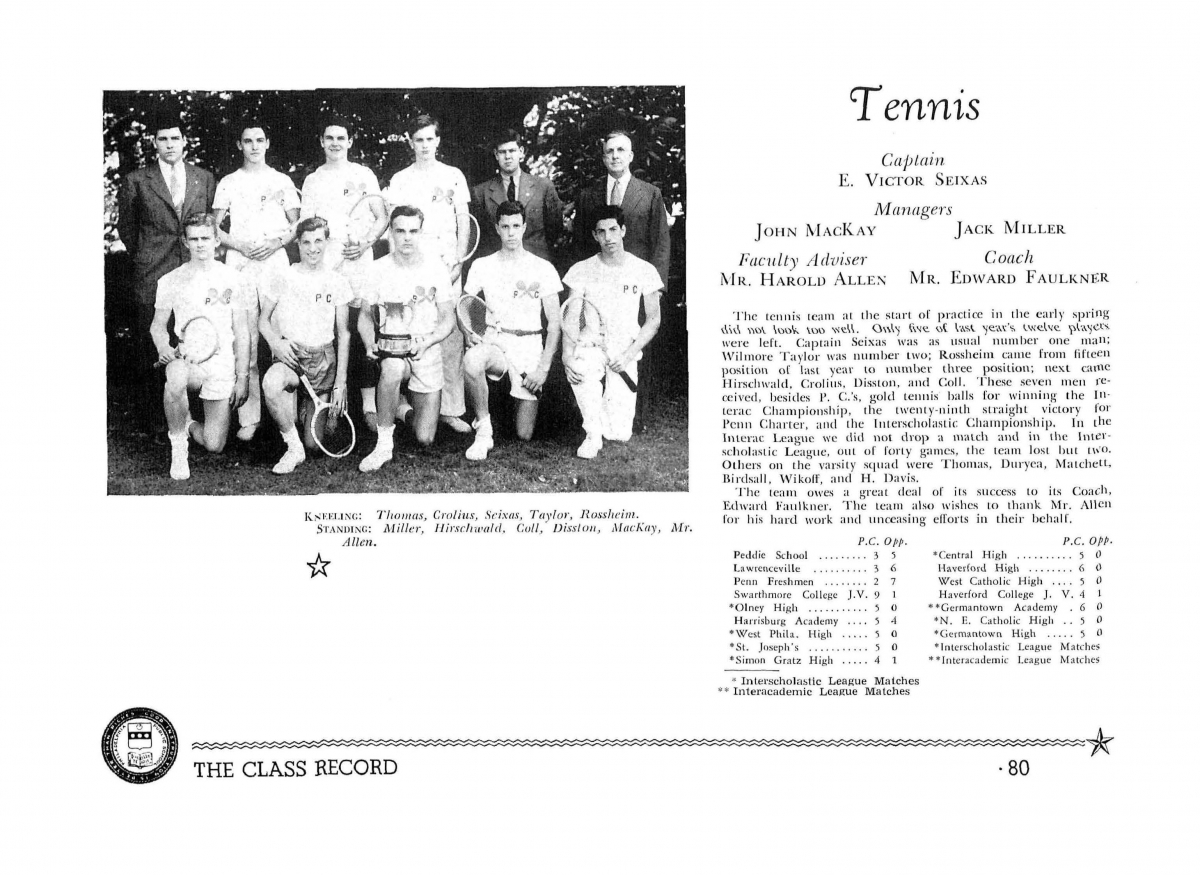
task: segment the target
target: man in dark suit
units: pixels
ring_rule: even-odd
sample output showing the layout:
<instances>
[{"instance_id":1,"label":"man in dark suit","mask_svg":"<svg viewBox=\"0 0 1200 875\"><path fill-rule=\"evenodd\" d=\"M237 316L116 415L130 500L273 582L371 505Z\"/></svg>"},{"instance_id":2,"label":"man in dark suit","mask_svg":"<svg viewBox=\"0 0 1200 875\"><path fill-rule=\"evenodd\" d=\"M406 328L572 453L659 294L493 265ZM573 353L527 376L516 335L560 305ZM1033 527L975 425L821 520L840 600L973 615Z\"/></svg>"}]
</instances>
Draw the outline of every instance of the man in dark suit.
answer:
<instances>
[{"instance_id":1,"label":"man in dark suit","mask_svg":"<svg viewBox=\"0 0 1200 875\"><path fill-rule=\"evenodd\" d=\"M605 205L621 206L625 219L625 251L651 263L659 273L665 287L667 283L670 254L669 224L662 194L657 187L634 177L630 171L634 155L630 136L626 131L616 130L607 134L603 143L603 160L607 173L604 179L580 192L573 226L577 256L581 259L597 253L599 249L592 235L595 211Z\"/></svg>"},{"instance_id":2,"label":"man in dark suit","mask_svg":"<svg viewBox=\"0 0 1200 875\"><path fill-rule=\"evenodd\" d=\"M653 265L662 280L664 300L669 289L670 235L667 212L661 192L656 186L638 179L631 174L630 169L634 156L630 134L623 130L613 130L604 137L602 159L607 172L604 179L581 191L577 203L573 226L576 257L581 260L597 253L600 249L593 235L597 210L606 205L621 206L625 224L624 250ZM657 365L652 360L652 350L648 346L642 357L634 431L640 433L646 401L651 396ZM664 320L668 311L664 304L662 311Z\"/></svg>"},{"instance_id":3,"label":"man in dark suit","mask_svg":"<svg viewBox=\"0 0 1200 875\"><path fill-rule=\"evenodd\" d=\"M521 203L525 211L524 250L553 262L553 251L563 231L562 206L553 183L546 178L533 176L521 170L524 155L519 133L511 128L498 135L494 142L494 155L498 168L497 176L472 188L472 208L480 228L480 242L477 255L481 257L498 252L502 246L496 228L498 207L509 200Z\"/></svg>"},{"instance_id":4,"label":"man in dark suit","mask_svg":"<svg viewBox=\"0 0 1200 875\"><path fill-rule=\"evenodd\" d=\"M133 259L136 324L134 331L137 341L138 361L126 364L127 370L143 376L138 387L138 412L142 427L154 431L162 431L162 373L149 373L150 364L158 357L148 334L153 320L158 280L188 260L188 254L183 242L183 222L190 214L211 212L216 183L212 174L183 160L186 143L178 115L158 117L152 122L156 160L149 166L132 171L123 179L119 192L117 225L120 239Z\"/></svg>"}]
</instances>

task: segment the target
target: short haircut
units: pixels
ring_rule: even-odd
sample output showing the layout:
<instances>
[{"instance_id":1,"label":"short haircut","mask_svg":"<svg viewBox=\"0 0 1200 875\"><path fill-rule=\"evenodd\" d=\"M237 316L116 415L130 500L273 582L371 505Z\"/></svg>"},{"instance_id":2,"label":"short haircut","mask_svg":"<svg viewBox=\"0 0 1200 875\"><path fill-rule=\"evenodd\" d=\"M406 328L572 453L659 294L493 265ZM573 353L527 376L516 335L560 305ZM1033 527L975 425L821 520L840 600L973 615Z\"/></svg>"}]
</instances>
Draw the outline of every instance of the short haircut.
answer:
<instances>
[{"instance_id":1,"label":"short haircut","mask_svg":"<svg viewBox=\"0 0 1200 875\"><path fill-rule=\"evenodd\" d=\"M148 120L148 130L152 137L156 137L159 131L177 128L181 133L185 133L180 111L174 108L166 107L159 107Z\"/></svg>"},{"instance_id":2,"label":"short haircut","mask_svg":"<svg viewBox=\"0 0 1200 875\"><path fill-rule=\"evenodd\" d=\"M519 215L524 223L526 220L526 212L525 205L518 201L505 201L498 206L496 216L496 224L499 224L500 219L505 216Z\"/></svg>"},{"instance_id":3,"label":"short haircut","mask_svg":"<svg viewBox=\"0 0 1200 875\"><path fill-rule=\"evenodd\" d=\"M625 227L624 214L622 208L616 205L602 205L596 211L593 216L592 230L594 231L597 223L603 220L610 219L615 219L620 227Z\"/></svg>"},{"instance_id":4,"label":"short haircut","mask_svg":"<svg viewBox=\"0 0 1200 875\"><path fill-rule=\"evenodd\" d=\"M492 140L492 145L494 150L498 150L500 146L510 142L515 142L518 148L523 148L522 138L520 132L512 128L508 128L499 132Z\"/></svg>"},{"instance_id":5,"label":"short haircut","mask_svg":"<svg viewBox=\"0 0 1200 875\"><path fill-rule=\"evenodd\" d=\"M604 136L601 142L602 146L608 142L611 139L618 136L622 136L628 139L632 148L633 136L628 130L618 128L610 131Z\"/></svg>"},{"instance_id":6,"label":"short haircut","mask_svg":"<svg viewBox=\"0 0 1200 875\"><path fill-rule=\"evenodd\" d=\"M416 217L420 220L421 226L423 229L424 218L424 214L418 207L410 205L401 205L395 207L392 211L389 217L389 228L396 217L400 216L409 217Z\"/></svg>"},{"instance_id":7,"label":"short haircut","mask_svg":"<svg viewBox=\"0 0 1200 875\"><path fill-rule=\"evenodd\" d=\"M253 118L248 118L243 121L237 134L237 141L240 142L247 130L256 129L261 129L268 140L271 138L271 132L268 125L257 119Z\"/></svg>"},{"instance_id":8,"label":"short haircut","mask_svg":"<svg viewBox=\"0 0 1200 875\"><path fill-rule=\"evenodd\" d=\"M335 115L331 115L326 117L321 125L319 133L321 137L325 137L325 132L331 127L341 127L346 130L347 136L351 139L355 139L356 133L353 125L350 120L344 117Z\"/></svg>"},{"instance_id":9,"label":"short haircut","mask_svg":"<svg viewBox=\"0 0 1200 875\"><path fill-rule=\"evenodd\" d=\"M418 131L431 126L435 129L435 136L441 137L440 123L434 116L427 114L421 114L411 121L407 128L407 132L410 138L415 137Z\"/></svg>"},{"instance_id":10,"label":"short haircut","mask_svg":"<svg viewBox=\"0 0 1200 875\"><path fill-rule=\"evenodd\" d=\"M328 239L330 235L329 224L325 219L319 216L314 216L301 220L298 224L296 230L296 236L298 240L305 233L319 230L323 230L325 238Z\"/></svg>"},{"instance_id":11,"label":"short haircut","mask_svg":"<svg viewBox=\"0 0 1200 875\"><path fill-rule=\"evenodd\" d=\"M217 236L217 224L215 216L210 213L197 212L191 214L186 217L183 223L182 236L186 238L186 232L188 228L197 227L207 227L212 231L214 238Z\"/></svg>"}]
</instances>

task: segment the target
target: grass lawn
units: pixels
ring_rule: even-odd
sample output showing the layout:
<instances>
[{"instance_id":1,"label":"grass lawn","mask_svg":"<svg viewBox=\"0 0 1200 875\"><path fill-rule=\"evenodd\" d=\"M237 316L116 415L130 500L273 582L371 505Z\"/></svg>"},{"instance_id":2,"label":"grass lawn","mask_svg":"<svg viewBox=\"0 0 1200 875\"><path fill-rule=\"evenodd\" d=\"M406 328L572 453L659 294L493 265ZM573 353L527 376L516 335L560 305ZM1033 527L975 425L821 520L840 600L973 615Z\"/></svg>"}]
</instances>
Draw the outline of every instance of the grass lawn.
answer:
<instances>
[{"instance_id":1,"label":"grass lawn","mask_svg":"<svg viewBox=\"0 0 1200 875\"><path fill-rule=\"evenodd\" d=\"M397 427L395 459L375 474L361 474L357 462L374 447L375 437L358 424L359 441L353 453L334 461L314 450L292 475L275 476L270 469L283 453L283 442L274 426L266 423L252 441L243 444L231 434L224 454L210 455L194 445L191 450L191 479L177 483L169 478L170 445L133 432L130 415L121 392L110 387L108 435L108 493L128 495L297 495L350 492L423 493L485 492L494 493L677 491L688 490L688 410L686 397L657 397L647 418L645 431L626 444L606 443L597 459L581 460L573 453L584 437L576 415L549 416L531 442L522 445L497 415L497 444L485 462L468 462L463 455L474 438L441 426L433 447L420 448L405 429Z\"/></svg>"}]
</instances>

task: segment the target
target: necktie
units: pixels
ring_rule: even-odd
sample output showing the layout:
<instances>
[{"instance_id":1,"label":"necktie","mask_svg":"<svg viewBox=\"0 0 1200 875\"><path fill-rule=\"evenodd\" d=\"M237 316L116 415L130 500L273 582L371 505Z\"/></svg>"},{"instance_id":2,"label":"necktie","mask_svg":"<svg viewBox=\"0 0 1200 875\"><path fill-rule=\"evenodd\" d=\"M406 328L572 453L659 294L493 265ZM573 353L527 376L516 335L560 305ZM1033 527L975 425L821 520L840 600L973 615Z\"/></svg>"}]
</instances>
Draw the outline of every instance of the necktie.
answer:
<instances>
[{"instance_id":1,"label":"necktie","mask_svg":"<svg viewBox=\"0 0 1200 875\"><path fill-rule=\"evenodd\" d=\"M617 180L612 187L610 198L610 205L619 206L621 205L623 197L622 184L622 180Z\"/></svg>"},{"instance_id":2,"label":"necktie","mask_svg":"<svg viewBox=\"0 0 1200 875\"><path fill-rule=\"evenodd\" d=\"M183 187L180 170L177 164L172 167L171 184L171 196L176 212L180 211L183 205Z\"/></svg>"},{"instance_id":3,"label":"necktie","mask_svg":"<svg viewBox=\"0 0 1200 875\"><path fill-rule=\"evenodd\" d=\"M507 197L508 201L513 202L517 201L517 196L515 182L515 178L510 176L507 189Z\"/></svg>"}]
</instances>

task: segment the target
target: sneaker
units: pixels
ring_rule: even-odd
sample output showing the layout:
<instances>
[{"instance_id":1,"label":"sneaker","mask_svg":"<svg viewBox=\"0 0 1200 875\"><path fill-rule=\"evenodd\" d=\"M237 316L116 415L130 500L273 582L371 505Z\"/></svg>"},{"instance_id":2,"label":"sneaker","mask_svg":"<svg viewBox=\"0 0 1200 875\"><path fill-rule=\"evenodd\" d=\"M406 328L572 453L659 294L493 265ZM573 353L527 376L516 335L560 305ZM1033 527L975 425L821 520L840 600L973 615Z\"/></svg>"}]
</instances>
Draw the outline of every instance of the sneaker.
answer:
<instances>
[{"instance_id":1,"label":"sneaker","mask_svg":"<svg viewBox=\"0 0 1200 875\"><path fill-rule=\"evenodd\" d=\"M377 411L364 411L364 421L367 428L371 433L377 433L378 429Z\"/></svg>"},{"instance_id":2,"label":"sneaker","mask_svg":"<svg viewBox=\"0 0 1200 875\"><path fill-rule=\"evenodd\" d=\"M293 472L298 465L305 461L306 456L303 447L298 448L289 448L272 470L274 474L288 474Z\"/></svg>"},{"instance_id":3,"label":"sneaker","mask_svg":"<svg viewBox=\"0 0 1200 875\"><path fill-rule=\"evenodd\" d=\"M477 433L475 440L471 446L467 450L465 454L466 459L473 461L481 461L486 459L489 451L494 445L493 437L491 431Z\"/></svg>"},{"instance_id":4,"label":"sneaker","mask_svg":"<svg viewBox=\"0 0 1200 875\"><path fill-rule=\"evenodd\" d=\"M185 480L190 478L189 453L189 434L191 423L189 419L187 426L188 430L178 434L168 434L171 451L170 477L175 480Z\"/></svg>"},{"instance_id":5,"label":"sneaker","mask_svg":"<svg viewBox=\"0 0 1200 875\"><path fill-rule=\"evenodd\" d=\"M244 442L248 442L254 438L259 427L259 423L251 423L253 424L244 425L239 428L236 434L237 439Z\"/></svg>"},{"instance_id":6,"label":"sneaker","mask_svg":"<svg viewBox=\"0 0 1200 875\"><path fill-rule=\"evenodd\" d=\"M603 445L603 441L601 437L597 435L588 435L585 440L577 450L576 454L579 458L588 459L592 459L596 457Z\"/></svg>"},{"instance_id":7,"label":"sneaker","mask_svg":"<svg viewBox=\"0 0 1200 875\"><path fill-rule=\"evenodd\" d=\"M379 470L383 465L392 460L392 449L384 446L377 446L374 450L360 462L359 467L360 472L373 472Z\"/></svg>"},{"instance_id":8,"label":"sneaker","mask_svg":"<svg viewBox=\"0 0 1200 875\"><path fill-rule=\"evenodd\" d=\"M170 471L170 477L175 480L186 480L190 478L190 469L186 444L181 448L172 446L172 457Z\"/></svg>"},{"instance_id":9,"label":"sneaker","mask_svg":"<svg viewBox=\"0 0 1200 875\"><path fill-rule=\"evenodd\" d=\"M446 415L442 415L439 420L457 433L469 433L473 430L470 425L459 417Z\"/></svg>"}]
</instances>

